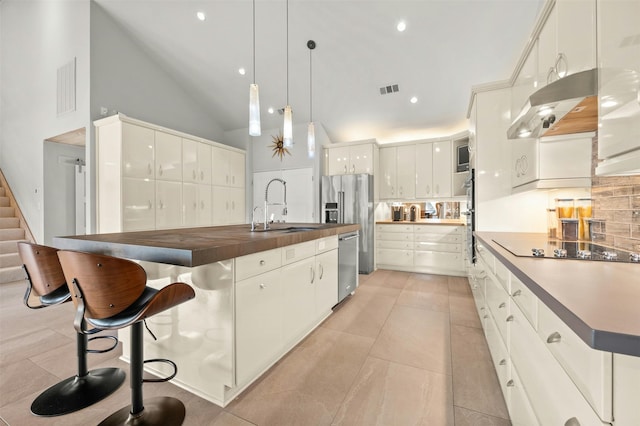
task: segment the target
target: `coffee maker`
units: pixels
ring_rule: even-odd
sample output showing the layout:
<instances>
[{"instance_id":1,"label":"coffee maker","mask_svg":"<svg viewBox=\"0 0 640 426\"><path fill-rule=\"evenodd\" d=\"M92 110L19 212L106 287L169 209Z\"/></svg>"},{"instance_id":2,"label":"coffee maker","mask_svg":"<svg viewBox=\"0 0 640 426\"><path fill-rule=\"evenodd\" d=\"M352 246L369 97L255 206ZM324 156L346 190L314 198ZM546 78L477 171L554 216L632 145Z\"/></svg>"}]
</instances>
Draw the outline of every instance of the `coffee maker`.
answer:
<instances>
[{"instance_id":1,"label":"coffee maker","mask_svg":"<svg viewBox=\"0 0 640 426\"><path fill-rule=\"evenodd\" d=\"M404 219L404 206L402 205L393 205L392 208L392 220L395 221L403 221Z\"/></svg>"}]
</instances>

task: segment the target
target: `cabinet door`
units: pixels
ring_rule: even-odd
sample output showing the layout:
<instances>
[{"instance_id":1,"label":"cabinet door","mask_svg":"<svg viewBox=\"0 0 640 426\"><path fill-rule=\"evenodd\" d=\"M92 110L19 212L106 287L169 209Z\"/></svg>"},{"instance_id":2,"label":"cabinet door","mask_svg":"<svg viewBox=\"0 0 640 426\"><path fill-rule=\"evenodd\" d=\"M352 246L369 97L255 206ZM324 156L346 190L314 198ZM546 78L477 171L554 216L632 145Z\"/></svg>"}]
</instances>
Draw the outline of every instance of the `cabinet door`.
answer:
<instances>
[{"instance_id":1,"label":"cabinet door","mask_svg":"<svg viewBox=\"0 0 640 426\"><path fill-rule=\"evenodd\" d=\"M511 371L511 378L507 383L509 390L508 407L511 420L513 426L537 426L539 423L536 417L521 380L516 370L512 368Z\"/></svg>"},{"instance_id":2,"label":"cabinet door","mask_svg":"<svg viewBox=\"0 0 640 426\"><path fill-rule=\"evenodd\" d=\"M197 185L197 209L195 225L202 226L208 226L212 224L212 187L209 185Z\"/></svg>"},{"instance_id":3,"label":"cabinet door","mask_svg":"<svg viewBox=\"0 0 640 426\"><path fill-rule=\"evenodd\" d=\"M155 159L156 179L161 180L182 181L182 141L180 137L159 131L155 131L155 139L156 155Z\"/></svg>"},{"instance_id":4,"label":"cabinet door","mask_svg":"<svg viewBox=\"0 0 640 426\"><path fill-rule=\"evenodd\" d=\"M357 145L349 147L349 156L350 160L349 173L354 174L366 173L367 174L373 174L373 146L370 144L365 144L361 145Z\"/></svg>"},{"instance_id":5,"label":"cabinet door","mask_svg":"<svg viewBox=\"0 0 640 426\"><path fill-rule=\"evenodd\" d=\"M442 142L437 142L433 143L433 173L434 195L436 197L451 197L452 166L451 143L450 141L446 141Z\"/></svg>"},{"instance_id":6,"label":"cabinet door","mask_svg":"<svg viewBox=\"0 0 640 426\"><path fill-rule=\"evenodd\" d=\"M414 262L414 258L413 257L415 251L411 250L381 249L377 249L377 264L382 265L399 266L406 267L413 266Z\"/></svg>"},{"instance_id":7,"label":"cabinet door","mask_svg":"<svg viewBox=\"0 0 640 426\"><path fill-rule=\"evenodd\" d=\"M433 194L433 143L422 143L415 146L415 161L416 181L415 194L416 198L430 198Z\"/></svg>"},{"instance_id":8,"label":"cabinet door","mask_svg":"<svg viewBox=\"0 0 640 426\"><path fill-rule=\"evenodd\" d=\"M379 195L381 199L390 199L395 198L398 196L396 192L396 178L397 180L396 161L397 151L396 147L381 148L379 157L380 167L380 174L382 178L379 184Z\"/></svg>"},{"instance_id":9,"label":"cabinet door","mask_svg":"<svg viewBox=\"0 0 640 426\"><path fill-rule=\"evenodd\" d=\"M154 178L154 156L155 136L153 130L144 127L123 123L122 126L122 150L123 174L126 177L141 178Z\"/></svg>"},{"instance_id":10,"label":"cabinet door","mask_svg":"<svg viewBox=\"0 0 640 426\"><path fill-rule=\"evenodd\" d=\"M142 179L124 178L122 192L123 216L122 231L126 232L130 231L155 229L156 224L155 211L155 182Z\"/></svg>"},{"instance_id":11,"label":"cabinet door","mask_svg":"<svg viewBox=\"0 0 640 426\"><path fill-rule=\"evenodd\" d=\"M550 82L557 80L558 76L553 74L553 71L557 57L557 4L552 10L547 19L538 37L538 89L545 86Z\"/></svg>"},{"instance_id":12,"label":"cabinet door","mask_svg":"<svg viewBox=\"0 0 640 426\"><path fill-rule=\"evenodd\" d=\"M156 229L167 229L180 227L182 223L182 184L179 182L156 181Z\"/></svg>"},{"instance_id":13,"label":"cabinet door","mask_svg":"<svg viewBox=\"0 0 640 426\"><path fill-rule=\"evenodd\" d=\"M396 168L397 172L397 189L399 198L404 199L411 199L415 198L416 184L416 149L415 145L397 146Z\"/></svg>"},{"instance_id":14,"label":"cabinet door","mask_svg":"<svg viewBox=\"0 0 640 426\"><path fill-rule=\"evenodd\" d=\"M538 141L535 139L512 140L511 163L511 179L512 187L516 187L533 181L538 179Z\"/></svg>"},{"instance_id":15,"label":"cabinet door","mask_svg":"<svg viewBox=\"0 0 640 426\"><path fill-rule=\"evenodd\" d=\"M212 184L220 186L230 186L229 169L229 161L227 154L229 151L218 147L212 146Z\"/></svg>"},{"instance_id":16,"label":"cabinet door","mask_svg":"<svg viewBox=\"0 0 640 426\"><path fill-rule=\"evenodd\" d=\"M283 341L287 344L299 339L304 332L308 330L315 317L315 288L314 284L316 279L315 262L315 257L313 256L308 258L283 266L281 279L282 285Z\"/></svg>"},{"instance_id":17,"label":"cabinet door","mask_svg":"<svg viewBox=\"0 0 640 426\"><path fill-rule=\"evenodd\" d=\"M525 61L515 80L511 90L511 118L514 119L520 114L529 97L538 87L538 71L537 67L538 63L538 41L536 41Z\"/></svg>"},{"instance_id":18,"label":"cabinet door","mask_svg":"<svg viewBox=\"0 0 640 426\"><path fill-rule=\"evenodd\" d=\"M196 183L198 180L198 142L188 139L182 139L182 165L183 169L182 173L184 182Z\"/></svg>"},{"instance_id":19,"label":"cabinet door","mask_svg":"<svg viewBox=\"0 0 640 426\"><path fill-rule=\"evenodd\" d=\"M558 69L561 74L566 71L566 75L572 74L579 71L588 70L596 67L596 0L582 0L580 1L560 1L556 3L557 15L557 46L558 54L564 55L565 64L560 63Z\"/></svg>"},{"instance_id":20,"label":"cabinet door","mask_svg":"<svg viewBox=\"0 0 640 426\"><path fill-rule=\"evenodd\" d=\"M316 313L317 317L330 312L331 308L338 302L338 250L335 249L330 251L322 253L316 256L316 278L315 287Z\"/></svg>"},{"instance_id":21,"label":"cabinet door","mask_svg":"<svg viewBox=\"0 0 640 426\"><path fill-rule=\"evenodd\" d=\"M201 184L210 185L212 182L212 146L205 143L198 143L197 148L197 182Z\"/></svg>"},{"instance_id":22,"label":"cabinet door","mask_svg":"<svg viewBox=\"0 0 640 426\"><path fill-rule=\"evenodd\" d=\"M281 325L282 319L282 311L281 279L280 270L276 269L236 283L235 303L236 359L236 378L239 385L246 383L276 358L283 344Z\"/></svg>"},{"instance_id":23,"label":"cabinet door","mask_svg":"<svg viewBox=\"0 0 640 426\"><path fill-rule=\"evenodd\" d=\"M226 223L233 224L240 224L245 223L245 193L244 188L229 188L228 192L229 212L229 217Z\"/></svg>"},{"instance_id":24,"label":"cabinet door","mask_svg":"<svg viewBox=\"0 0 640 426\"><path fill-rule=\"evenodd\" d=\"M229 168L229 185L235 187L245 187L245 155L242 153L231 151L227 151L226 155L228 160Z\"/></svg>"},{"instance_id":25,"label":"cabinet door","mask_svg":"<svg viewBox=\"0 0 640 426\"><path fill-rule=\"evenodd\" d=\"M223 225L228 223L228 219L230 216L230 205L228 197L229 188L220 186L212 186L212 225Z\"/></svg>"},{"instance_id":26,"label":"cabinet door","mask_svg":"<svg viewBox=\"0 0 640 426\"><path fill-rule=\"evenodd\" d=\"M191 227L197 225L198 209L198 188L196 184L190 183L182 183L182 225L186 227Z\"/></svg>"},{"instance_id":27,"label":"cabinet door","mask_svg":"<svg viewBox=\"0 0 640 426\"><path fill-rule=\"evenodd\" d=\"M329 175L336 175L347 174L349 169L350 163L349 147L339 147L328 149L328 171Z\"/></svg>"}]
</instances>

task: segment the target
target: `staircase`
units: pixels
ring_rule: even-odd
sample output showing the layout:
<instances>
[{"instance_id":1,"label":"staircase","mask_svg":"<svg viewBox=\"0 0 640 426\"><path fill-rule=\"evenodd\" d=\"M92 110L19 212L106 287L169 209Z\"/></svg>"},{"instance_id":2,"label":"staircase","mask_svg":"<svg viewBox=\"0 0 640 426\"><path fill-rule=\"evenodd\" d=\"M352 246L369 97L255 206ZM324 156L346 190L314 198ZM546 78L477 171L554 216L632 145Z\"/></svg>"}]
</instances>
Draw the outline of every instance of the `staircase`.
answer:
<instances>
[{"instance_id":1,"label":"staircase","mask_svg":"<svg viewBox=\"0 0 640 426\"><path fill-rule=\"evenodd\" d=\"M20 227L20 221L16 214L14 207L11 207L10 200L6 193L6 189L0 186L0 284L26 279L26 275L22 268L22 262L17 251L17 241L25 241L25 230Z\"/></svg>"}]
</instances>

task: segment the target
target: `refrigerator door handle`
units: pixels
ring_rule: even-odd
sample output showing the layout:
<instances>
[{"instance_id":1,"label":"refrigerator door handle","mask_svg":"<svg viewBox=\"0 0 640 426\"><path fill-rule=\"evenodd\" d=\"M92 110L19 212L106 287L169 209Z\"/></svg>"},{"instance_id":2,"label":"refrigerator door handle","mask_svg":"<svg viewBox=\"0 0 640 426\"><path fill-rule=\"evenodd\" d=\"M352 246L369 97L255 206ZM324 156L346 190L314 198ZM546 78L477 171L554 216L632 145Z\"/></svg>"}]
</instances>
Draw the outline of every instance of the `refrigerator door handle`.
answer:
<instances>
[{"instance_id":1,"label":"refrigerator door handle","mask_svg":"<svg viewBox=\"0 0 640 426\"><path fill-rule=\"evenodd\" d=\"M338 223L344 223L344 203L345 195L343 191L339 191L338 193L338 197L339 211Z\"/></svg>"}]
</instances>

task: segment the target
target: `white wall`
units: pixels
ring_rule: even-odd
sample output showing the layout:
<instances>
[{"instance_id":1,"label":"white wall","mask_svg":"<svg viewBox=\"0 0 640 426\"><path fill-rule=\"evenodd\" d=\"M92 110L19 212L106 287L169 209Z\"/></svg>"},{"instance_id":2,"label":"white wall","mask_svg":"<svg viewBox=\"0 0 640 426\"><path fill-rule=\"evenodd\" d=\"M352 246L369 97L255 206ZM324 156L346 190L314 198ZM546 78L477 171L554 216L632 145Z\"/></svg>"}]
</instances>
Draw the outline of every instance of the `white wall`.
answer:
<instances>
[{"instance_id":1,"label":"white wall","mask_svg":"<svg viewBox=\"0 0 640 426\"><path fill-rule=\"evenodd\" d=\"M43 187L43 160L44 140L63 133L90 125L89 112L89 17L90 1L37 1L3 0L0 4L0 48L2 58L0 76L0 165L36 240L42 243L44 234ZM76 111L57 117L56 106L56 83L57 69L76 57Z\"/></svg>"}]
</instances>

